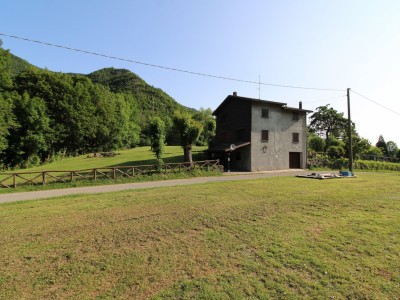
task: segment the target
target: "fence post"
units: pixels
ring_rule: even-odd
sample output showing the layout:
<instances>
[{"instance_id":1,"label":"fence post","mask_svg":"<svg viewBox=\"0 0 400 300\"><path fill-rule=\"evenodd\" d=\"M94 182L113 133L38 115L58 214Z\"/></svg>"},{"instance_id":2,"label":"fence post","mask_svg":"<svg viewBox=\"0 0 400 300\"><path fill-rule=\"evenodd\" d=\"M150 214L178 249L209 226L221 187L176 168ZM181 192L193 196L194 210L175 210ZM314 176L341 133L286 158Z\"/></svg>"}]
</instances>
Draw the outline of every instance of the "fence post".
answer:
<instances>
[{"instance_id":1,"label":"fence post","mask_svg":"<svg viewBox=\"0 0 400 300\"><path fill-rule=\"evenodd\" d=\"M46 173L44 170L42 173L42 185L45 186L46 184Z\"/></svg>"},{"instance_id":2,"label":"fence post","mask_svg":"<svg viewBox=\"0 0 400 300\"><path fill-rule=\"evenodd\" d=\"M113 180L116 180L116 168L113 168Z\"/></svg>"},{"instance_id":3,"label":"fence post","mask_svg":"<svg viewBox=\"0 0 400 300\"><path fill-rule=\"evenodd\" d=\"M17 186L16 179L16 175L17 174L13 173L13 187L16 188Z\"/></svg>"},{"instance_id":4,"label":"fence post","mask_svg":"<svg viewBox=\"0 0 400 300\"><path fill-rule=\"evenodd\" d=\"M73 171L71 171L70 176L70 181L73 182Z\"/></svg>"},{"instance_id":5,"label":"fence post","mask_svg":"<svg viewBox=\"0 0 400 300\"><path fill-rule=\"evenodd\" d=\"M93 169L94 182L95 181L97 180L97 169Z\"/></svg>"}]
</instances>

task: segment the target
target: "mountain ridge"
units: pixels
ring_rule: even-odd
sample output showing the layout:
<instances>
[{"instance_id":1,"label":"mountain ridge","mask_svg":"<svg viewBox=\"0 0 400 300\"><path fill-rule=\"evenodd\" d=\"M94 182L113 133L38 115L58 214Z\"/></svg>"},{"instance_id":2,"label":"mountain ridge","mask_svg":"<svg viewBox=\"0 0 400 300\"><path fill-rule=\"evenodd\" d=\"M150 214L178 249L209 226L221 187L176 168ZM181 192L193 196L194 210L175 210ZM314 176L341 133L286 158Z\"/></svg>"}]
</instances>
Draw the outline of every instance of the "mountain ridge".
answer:
<instances>
[{"instance_id":1,"label":"mountain ridge","mask_svg":"<svg viewBox=\"0 0 400 300\"><path fill-rule=\"evenodd\" d=\"M109 88L112 93L125 93L132 94L137 102L138 107L142 110L142 113L146 118L155 115L162 117L166 114L171 117L175 110L179 109L194 112L197 110L183 105L182 105L160 88L152 86L135 73L127 69L110 67L106 67L87 74L58 72L49 70L50 72L61 73L72 76L83 76L89 78L93 83L100 84ZM10 52L11 59L10 76L15 77L22 72L31 69L41 70L41 68L35 66L24 59L15 55Z\"/></svg>"}]
</instances>

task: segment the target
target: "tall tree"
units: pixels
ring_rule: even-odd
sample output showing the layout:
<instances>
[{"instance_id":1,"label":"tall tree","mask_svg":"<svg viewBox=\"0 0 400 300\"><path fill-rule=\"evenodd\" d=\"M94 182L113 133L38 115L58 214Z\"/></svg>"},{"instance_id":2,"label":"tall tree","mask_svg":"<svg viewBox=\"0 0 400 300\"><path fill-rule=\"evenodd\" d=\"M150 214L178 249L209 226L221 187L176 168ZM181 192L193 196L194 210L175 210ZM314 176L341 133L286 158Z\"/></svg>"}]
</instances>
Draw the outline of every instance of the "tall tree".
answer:
<instances>
[{"instance_id":1,"label":"tall tree","mask_svg":"<svg viewBox=\"0 0 400 300\"><path fill-rule=\"evenodd\" d=\"M13 128L10 132L9 147L7 155L7 162L13 165L21 165L25 167L32 165L36 165L42 161L48 154L49 138L51 130L49 125L50 121L46 113L46 108L43 99L36 97L30 98L29 94L25 92L23 95L16 99L15 103L14 112L19 125Z\"/></svg>"},{"instance_id":2,"label":"tall tree","mask_svg":"<svg viewBox=\"0 0 400 300\"><path fill-rule=\"evenodd\" d=\"M3 159L4 159L3 155L5 151L8 147L8 141L10 130L14 127L18 125L15 120L15 116L13 110L14 106L13 95L15 98L15 95L8 93L4 93L0 92L0 168L3 163Z\"/></svg>"},{"instance_id":3,"label":"tall tree","mask_svg":"<svg viewBox=\"0 0 400 300\"><path fill-rule=\"evenodd\" d=\"M2 49L0 44L0 92L6 90L10 89L12 86L12 81L10 76L11 56L9 52L9 51Z\"/></svg>"},{"instance_id":4,"label":"tall tree","mask_svg":"<svg viewBox=\"0 0 400 300\"><path fill-rule=\"evenodd\" d=\"M192 115L186 112L176 111L174 115L174 124L177 131L179 135L181 145L184 151L184 158L185 162L193 163L192 154L192 149L193 145L199 137L202 130L202 124L197 121L193 119Z\"/></svg>"},{"instance_id":5,"label":"tall tree","mask_svg":"<svg viewBox=\"0 0 400 300\"><path fill-rule=\"evenodd\" d=\"M10 75L10 65L11 61L9 52L1 48L1 39L0 41L0 168L3 164L4 160L4 155L5 151L8 147L8 139L10 131L13 127L17 125L15 121L15 117L13 112L14 102L14 97L17 96L10 91L12 85L12 81Z\"/></svg>"},{"instance_id":6,"label":"tall tree","mask_svg":"<svg viewBox=\"0 0 400 300\"><path fill-rule=\"evenodd\" d=\"M211 141L214 136L215 136L216 128L216 122L212 114L212 110L210 108L204 109L206 108L200 108L200 110L195 113L194 112L193 118L197 121L202 124L203 129L199 137L199 144L204 145L208 145Z\"/></svg>"},{"instance_id":7,"label":"tall tree","mask_svg":"<svg viewBox=\"0 0 400 300\"><path fill-rule=\"evenodd\" d=\"M151 149L155 155L156 158L159 165L163 164L162 155L164 154L165 148L165 144L166 130L164 122L158 117L153 117L150 122L149 126L151 145Z\"/></svg>"},{"instance_id":8,"label":"tall tree","mask_svg":"<svg viewBox=\"0 0 400 300\"><path fill-rule=\"evenodd\" d=\"M345 134L347 123L347 119L343 117L343 113L338 113L335 109L331 108L328 103L328 105L318 107L314 113L310 117L311 121L309 127L309 131L315 133L319 135L324 136L326 143L330 135L332 135L337 138L341 137Z\"/></svg>"},{"instance_id":9,"label":"tall tree","mask_svg":"<svg viewBox=\"0 0 400 300\"><path fill-rule=\"evenodd\" d=\"M388 155L388 150L387 145L383 136L384 135L380 135L378 139L378 142L376 143L376 147L380 148L382 151L384 155Z\"/></svg>"},{"instance_id":10,"label":"tall tree","mask_svg":"<svg viewBox=\"0 0 400 300\"><path fill-rule=\"evenodd\" d=\"M398 151L398 147L396 143L393 141L388 141L386 144L389 158L390 157L394 157L396 156Z\"/></svg>"}]
</instances>

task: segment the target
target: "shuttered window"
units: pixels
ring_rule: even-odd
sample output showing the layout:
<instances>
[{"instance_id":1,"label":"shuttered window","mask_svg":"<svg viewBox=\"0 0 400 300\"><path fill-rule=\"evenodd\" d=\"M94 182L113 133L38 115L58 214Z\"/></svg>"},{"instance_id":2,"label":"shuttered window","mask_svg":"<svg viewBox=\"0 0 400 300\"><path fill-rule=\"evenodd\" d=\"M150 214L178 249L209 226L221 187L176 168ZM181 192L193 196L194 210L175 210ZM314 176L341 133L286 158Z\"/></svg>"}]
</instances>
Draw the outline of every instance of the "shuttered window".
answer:
<instances>
[{"instance_id":1,"label":"shuttered window","mask_svg":"<svg viewBox=\"0 0 400 300\"><path fill-rule=\"evenodd\" d=\"M261 113L261 117L264 118L269 118L269 109L265 108L262 108Z\"/></svg>"},{"instance_id":2,"label":"shuttered window","mask_svg":"<svg viewBox=\"0 0 400 300\"><path fill-rule=\"evenodd\" d=\"M268 141L269 135L269 131L267 130L261 130L261 141L265 142Z\"/></svg>"},{"instance_id":3,"label":"shuttered window","mask_svg":"<svg viewBox=\"0 0 400 300\"><path fill-rule=\"evenodd\" d=\"M292 142L295 143L299 143L299 133L292 133Z\"/></svg>"}]
</instances>

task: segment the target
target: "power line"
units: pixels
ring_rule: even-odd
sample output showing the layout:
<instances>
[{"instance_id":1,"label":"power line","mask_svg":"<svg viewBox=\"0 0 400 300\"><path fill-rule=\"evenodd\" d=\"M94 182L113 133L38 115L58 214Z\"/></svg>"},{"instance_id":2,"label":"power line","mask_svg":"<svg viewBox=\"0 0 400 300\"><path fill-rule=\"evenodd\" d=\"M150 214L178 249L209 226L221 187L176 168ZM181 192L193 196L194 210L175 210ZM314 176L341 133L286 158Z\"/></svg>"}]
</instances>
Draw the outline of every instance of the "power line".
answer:
<instances>
[{"instance_id":1,"label":"power line","mask_svg":"<svg viewBox=\"0 0 400 300\"><path fill-rule=\"evenodd\" d=\"M350 91L365 99L383 108L396 114L400 116L400 113L393 110L379 103L378 102L371 99L353 90Z\"/></svg>"},{"instance_id":2,"label":"power line","mask_svg":"<svg viewBox=\"0 0 400 300\"><path fill-rule=\"evenodd\" d=\"M345 91L344 89L322 88L311 87L295 86L278 84L261 82L247 80L216 75L198 72L180 69L178 68L170 67L148 63L134 60L117 57L113 56L80 49L70 47L31 39L17 36L0 33L1 36L5 36L7 37L40 44L64 49L68 50L102 57L132 63L146 66L156 68L183 73L200 76L207 77L224 80L233 81L252 84L262 85L285 88L300 89L306 90L329 91Z\"/></svg>"}]
</instances>

